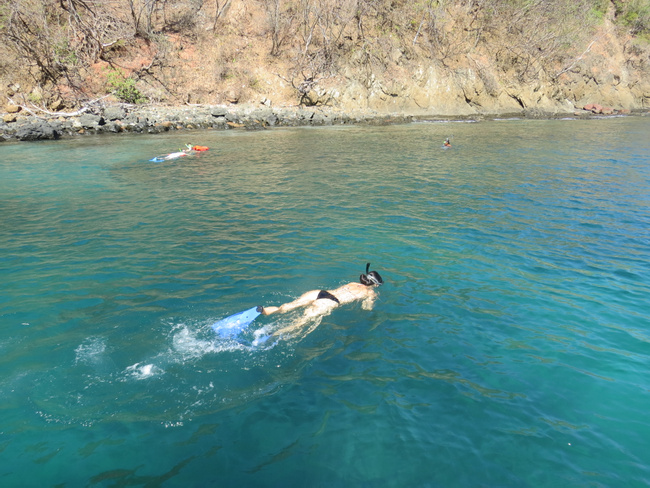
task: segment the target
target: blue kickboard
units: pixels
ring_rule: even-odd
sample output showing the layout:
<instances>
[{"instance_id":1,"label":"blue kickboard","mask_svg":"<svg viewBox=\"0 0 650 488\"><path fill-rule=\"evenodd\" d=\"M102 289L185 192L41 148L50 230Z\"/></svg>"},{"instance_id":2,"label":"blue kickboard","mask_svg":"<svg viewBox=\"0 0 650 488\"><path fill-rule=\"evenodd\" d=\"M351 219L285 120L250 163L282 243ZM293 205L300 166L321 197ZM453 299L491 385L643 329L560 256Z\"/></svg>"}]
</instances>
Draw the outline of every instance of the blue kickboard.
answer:
<instances>
[{"instance_id":1,"label":"blue kickboard","mask_svg":"<svg viewBox=\"0 0 650 488\"><path fill-rule=\"evenodd\" d=\"M241 312L235 314L213 323L211 327L218 336L225 338L236 336L240 333L261 314L256 307L251 308L251 309Z\"/></svg>"}]
</instances>

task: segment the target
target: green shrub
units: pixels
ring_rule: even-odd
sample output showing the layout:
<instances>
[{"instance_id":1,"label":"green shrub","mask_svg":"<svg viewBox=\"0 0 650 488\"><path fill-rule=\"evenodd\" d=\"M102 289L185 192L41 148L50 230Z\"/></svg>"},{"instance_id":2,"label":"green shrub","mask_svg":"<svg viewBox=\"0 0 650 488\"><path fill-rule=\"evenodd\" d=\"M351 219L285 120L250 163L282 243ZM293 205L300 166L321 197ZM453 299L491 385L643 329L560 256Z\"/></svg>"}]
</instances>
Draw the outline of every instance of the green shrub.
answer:
<instances>
[{"instance_id":1,"label":"green shrub","mask_svg":"<svg viewBox=\"0 0 650 488\"><path fill-rule=\"evenodd\" d=\"M597 19L599 22L603 20L610 4L609 0L591 0L591 7L590 12L593 18Z\"/></svg>"},{"instance_id":2,"label":"green shrub","mask_svg":"<svg viewBox=\"0 0 650 488\"><path fill-rule=\"evenodd\" d=\"M617 20L627 27L636 35L646 36L650 34L650 0L629 0L631 1L617 3L617 8L616 12Z\"/></svg>"},{"instance_id":3,"label":"green shrub","mask_svg":"<svg viewBox=\"0 0 650 488\"><path fill-rule=\"evenodd\" d=\"M143 95L135 85L135 80L130 77L125 77L122 72L114 69L107 74L107 83L109 91L111 92L121 100L127 103L138 104L148 102L147 98Z\"/></svg>"}]
</instances>

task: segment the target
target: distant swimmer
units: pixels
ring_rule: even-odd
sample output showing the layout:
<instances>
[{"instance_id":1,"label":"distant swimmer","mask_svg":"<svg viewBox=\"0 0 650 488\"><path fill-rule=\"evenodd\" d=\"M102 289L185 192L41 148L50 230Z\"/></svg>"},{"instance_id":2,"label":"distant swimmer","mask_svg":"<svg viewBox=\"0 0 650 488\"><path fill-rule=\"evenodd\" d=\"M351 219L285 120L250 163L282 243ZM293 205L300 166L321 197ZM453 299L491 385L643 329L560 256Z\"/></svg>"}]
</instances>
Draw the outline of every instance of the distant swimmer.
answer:
<instances>
[{"instance_id":1,"label":"distant swimmer","mask_svg":"<svg viewBox=\"0 0 650 488\"><path fill-rule=\"evenodd\" d=\"M187 150L182 150L177 152L171 153L165 156L159 157L159 159L166 160L170 160L178 158L183 156L187 156L190 152Z\"/></svg>"},{"instance_id":2,"label":"distant swimmer","mask_svg":"<svg viewBox=\"0 0 650 488\"><path fill-rule=\"evenodd\" d=\"M186 149L181 150L179 148L179 151L181 151L185 153L186 154L190 154L194 152L199 152L208 151L209 147L205 146L186 144Z\"/></svg>"},{"instance_id":3,"label":"distant swimmer","mask_svg":"<svg viewBox=\"0 0 650 488\"><path fill-rule=\"evenodd\" d=\"M443 144L443 147L451 147L450 139L448 138L446 138Z\"/></svg>"},{"instance_id":4,"label":"distant swimmer","mask_svg":"<svg viewBox=\"0 0 650 488\"><path fill-rule=\"evenodd\" d=\"M171 160L181 157L189 155L195 152L199 152L206 151L209 149L207 146L200 146L196 145L186 144L186 149L179 149L179 151L171 153L167 155L155 157L149 161L155 162L159 162Z\"/></svg>"},{"instance_id":5,"label":"distant swimmer","mask_svg":"<svg viewBox=\"0 0 650 488\"><path fill-rule=\"evenodd\" d=\"M321 290L313 290L304 294L297 299L279 306L258 307L258 311L264 315L269 315L277 313L285 313L303 307L307 307L301 317L292 324L277 331L273 335L278 336L296 330L314 318L329 314L332 310L340 305L357 301L361 301L361 305L364 310L371 310L377 297L376 287L383 284L383 280L377 271L369 271L370 263L366 263L366 274L361 274L359 282L352 282L341 286L331 291Z\"/></svg>"}]
</instances>

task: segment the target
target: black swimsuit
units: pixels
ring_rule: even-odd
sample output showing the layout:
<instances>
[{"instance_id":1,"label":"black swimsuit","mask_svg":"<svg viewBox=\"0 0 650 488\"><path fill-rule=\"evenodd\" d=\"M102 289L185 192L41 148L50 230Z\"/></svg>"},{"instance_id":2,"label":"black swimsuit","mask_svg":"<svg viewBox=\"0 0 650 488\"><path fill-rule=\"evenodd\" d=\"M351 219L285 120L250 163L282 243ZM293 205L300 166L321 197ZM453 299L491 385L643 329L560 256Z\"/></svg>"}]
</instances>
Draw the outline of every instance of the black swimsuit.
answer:
<instances>
[{"instance_id":1,"label":"black swimsuit","mask_svg":"<svg viewBox=\"0 0 650 488\"><path fill-rule=\"evenodd\" d=\"M339 304L340 304L340 302L334 295L329 292L325 290L321 290L318 295L316 299L329 299L334 301Z\"/></svg>"}]
</instances>

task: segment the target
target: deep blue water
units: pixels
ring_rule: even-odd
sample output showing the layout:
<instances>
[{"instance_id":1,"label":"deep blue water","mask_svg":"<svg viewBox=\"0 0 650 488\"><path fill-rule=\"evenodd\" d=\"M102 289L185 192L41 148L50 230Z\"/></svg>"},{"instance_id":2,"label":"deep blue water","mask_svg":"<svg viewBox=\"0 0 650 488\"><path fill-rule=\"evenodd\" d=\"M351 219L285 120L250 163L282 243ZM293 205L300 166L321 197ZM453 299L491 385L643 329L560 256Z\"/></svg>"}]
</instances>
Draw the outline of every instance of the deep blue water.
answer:
<instances>
[{"instance_id":1,"label":"deep blue water","mask_svg":"<svg viewBox=\"0 0 650 488\"><path fill-rule=\"evenodd\" d=\"M650 118L629 117L592 120L503 121L239 132L190 132L181 135L92 137L67 141L0 145L0 486L75 486L544 487L631 487L650 486L650 319ZM372 312L356 304L344 306L290 338L255 348L213 337L211 322L259 304L278 305L312 289L331 289L357 279L369 260L386 282ZM146 159L188 143L210 145L211 151L176 161L152 163ZM259 317L246 334L286 326L296 315ZM452 136L453 149L440 148L446 136Z\"/></svg>"}]
</instances>

